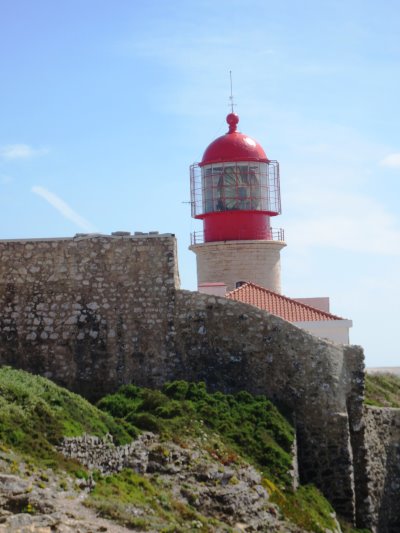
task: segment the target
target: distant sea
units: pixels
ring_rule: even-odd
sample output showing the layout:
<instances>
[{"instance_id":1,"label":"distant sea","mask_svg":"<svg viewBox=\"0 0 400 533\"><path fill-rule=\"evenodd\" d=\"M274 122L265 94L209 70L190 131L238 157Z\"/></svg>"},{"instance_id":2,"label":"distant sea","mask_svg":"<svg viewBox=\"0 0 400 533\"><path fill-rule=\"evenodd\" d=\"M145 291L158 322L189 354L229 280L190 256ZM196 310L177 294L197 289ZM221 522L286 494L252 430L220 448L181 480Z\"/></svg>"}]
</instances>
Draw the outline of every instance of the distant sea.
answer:
<instances>
[{"instance_id":1,"label":"distant sea","mask_svg":"<svg viewBox=\"0 0 400 533\"><path fill-rule=\"evenodd\" d=\"M366 368L366 372L371 374L378 373L391 373L400 376L400 367L373 367L369 368Z\"/></svg>"}]
</instances>

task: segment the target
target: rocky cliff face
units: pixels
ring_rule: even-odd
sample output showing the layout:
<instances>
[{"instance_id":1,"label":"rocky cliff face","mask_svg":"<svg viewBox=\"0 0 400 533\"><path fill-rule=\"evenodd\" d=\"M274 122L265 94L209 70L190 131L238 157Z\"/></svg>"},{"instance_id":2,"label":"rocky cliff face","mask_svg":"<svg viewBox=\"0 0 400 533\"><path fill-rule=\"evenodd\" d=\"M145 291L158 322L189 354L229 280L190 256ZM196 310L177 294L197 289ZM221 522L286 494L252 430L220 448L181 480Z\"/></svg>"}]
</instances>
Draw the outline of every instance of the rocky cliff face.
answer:
<instances>
[{"instance_id":1,"label":"rocky cliff face","mask_svg":"<svg viewBox=\"0 0 400 533\"><path fill-rule=\"evenodd\" d=\"M215 531L225 531L224 524L237 530L256 531L302 531L298 527L280 519L280 512L277 506L269 502L269 493L263 485L260 473L246 463L224 465L217 460L196 441L186 442L184 447L172 442L160 441L159 437L151 433L145 433L129 445L116 447L110 441L93 437L65 439L60 449L65 456L77 459L91 469L98 469L104 474L118 472L127 467L145 475L151 480L157 479L158 485L168 489L176 500L193 507L204 516L217 518L222 524Z\"/></svg>"},{"instance_id":2,"label":"rocky cliff face","mask_svg":"<svg viewBox=\"0 0 400 533\"><path fill-rule=\"evenodd\" d=\"M0 456L0 533L51 533L55 531L62 533L93 533L93 531L101 531L111 533L124 533L128 530L114 522L100 517L92 510L84 506L83 502L88 490L85 483L81 486L72 478L66 475L56 474L51 469L34 471L18 456L10 452L1 451Z\"/></svg>"},{"instance_id":3,"label":"rocky cliff face","mask_svg":"<svg viewBox=\"0 0 400 533\"><path fill-rule=\"evenodd\" d=\"M269 501L269 493L262 484L260 474L252 467L245 463L224 466L194 441L182 447L171 442L161 442L156 435L147 432L127 446L114 447L110 436L103 439L88 436L65 440L59 450L68 457L77 459L92 471L101 471L105 476L129 468L143 475L148 482L169 493L177 505L190 505L199 515L185 519L183 529L174 527L173 531L207 531L221 533L246 531L251 532L261 531L302 533L304 530L282 518L279 508ZM131 532L131 528L101 517L95 512L100 510L90 495L96 484L91 476L86 480L75 480L68 475L48 470L38 470L34 473L19 457L3 451L0 456L0 531L7 533L49 533L56 531L63 533L100 531L114 533ZM173 526L167 519L144 503L135 505L127 504L124 509L124 514L116 518L123 522L135 521L135 531L161 531ZM337 523L330 533L340 533L340 527Z\"/></svg>"}]
</instances>

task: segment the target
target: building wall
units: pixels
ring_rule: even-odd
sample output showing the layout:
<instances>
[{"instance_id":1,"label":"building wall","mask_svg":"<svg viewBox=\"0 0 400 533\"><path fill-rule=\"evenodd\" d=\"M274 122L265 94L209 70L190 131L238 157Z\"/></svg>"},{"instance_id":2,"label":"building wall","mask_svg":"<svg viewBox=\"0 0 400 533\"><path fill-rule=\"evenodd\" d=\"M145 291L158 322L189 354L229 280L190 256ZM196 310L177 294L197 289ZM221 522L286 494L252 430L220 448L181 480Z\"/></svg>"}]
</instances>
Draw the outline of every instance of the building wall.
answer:
<instances>
[{"instance_id":1,"label":"building wall","mask_svg":"<svg viewBox=\"0 0 400 533\"><path fill-rule=\"evenodd\" d=\"M329 297L307 297L305 298L292 298L295 300L299 302L321 310L328 313L330 312L330 301Z\"/></svg>"},{"instance_id":2,"label":"building wall","mask_svg":"<svg viewBox=\"0 0 400 533\"><path fill-rule=\"evenodd\" d=\"M286 244L279 241L228 241L224 242L213 242L190 246L190 248L196 255L198 284L210 282L225 282L228 291L235 289L237 281L251 281L276 292L281 293L281 282L280 251Z\"/></svg>"},{"instance_id":3,"label":"building wall","mask_svg":"<svg viewBox=\"0 0 400 533\"><path fill-rule=\"evenodd\" d=\"M315 337L289 323L252 306L215 296L179 290L175 237L169 234L157 236L90 236L67 239L0 241L0 364L7 364L49 377L58 383L93 400L125 383L156 387L171 379L204 380L210 389L232 392L244 389L256 394L265 394L293 415L297 429L300 475L302 482L313 482L323 490L339 512L352 521L356 512L353 453L362 449L363 443L356 438L358 428L362 426L363 354L360 347L336 345ZM361 480L362 467L357 465L357 474Z\"/></svg>"},{"instance_id":4,"label":"building wall","mask_svg":"<svg viewBox=\"0 0 400 533\"><path fill-rule=\"evenodd\" d=\"M334 342L342 344L349 344L349 330L352 325L352 321L343 319L343 320L310 321L304 322L294 322L295 325L304 329L314 335L323 338L328 339Z\"/></svg>"},{"instance_id":5,"label":"building wall","mask_svg":"<svg viewBox=\"0 0 400 533\"><path fill-rule=\"evenodd\" d=\"M225 283L218 283L213 282L215 283L204 283L199 285L198 288L198 292L205 294L208 294L218 296L225 297L227 291L227 287Z\"/></svg>"}]
</instances>

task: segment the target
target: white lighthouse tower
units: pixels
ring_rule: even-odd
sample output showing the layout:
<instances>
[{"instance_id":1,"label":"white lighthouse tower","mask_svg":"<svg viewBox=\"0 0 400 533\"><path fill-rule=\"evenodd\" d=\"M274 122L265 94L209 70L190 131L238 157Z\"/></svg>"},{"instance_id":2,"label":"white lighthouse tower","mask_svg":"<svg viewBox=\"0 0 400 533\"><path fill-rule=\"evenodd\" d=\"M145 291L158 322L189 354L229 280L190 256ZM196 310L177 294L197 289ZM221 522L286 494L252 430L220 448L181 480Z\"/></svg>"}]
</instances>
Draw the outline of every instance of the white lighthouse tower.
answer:
<instances>
[{"instance_id":1,"label":"white lighthouse tower","mask_svg":"<svg viewBox=\"0 0 400 533\"><path fill-rule=\"evenodd\" d=\"M268 158L260 144L252 138L236 130L239 120L238 114L229 113L226 120L229 126L228 132L215 140L207 147L200 163L196 163L191 166L191 193L192 217L203 220L203 231L192 234L190 249L196 254L198 287L219 283L225 285L229 292L244 282L251 281L277 293L281 293L280 264L280 251L285 246L283 229L271 229L270 219L281 213L279 170L279 163Z\"/></svg>"}]
</instances>

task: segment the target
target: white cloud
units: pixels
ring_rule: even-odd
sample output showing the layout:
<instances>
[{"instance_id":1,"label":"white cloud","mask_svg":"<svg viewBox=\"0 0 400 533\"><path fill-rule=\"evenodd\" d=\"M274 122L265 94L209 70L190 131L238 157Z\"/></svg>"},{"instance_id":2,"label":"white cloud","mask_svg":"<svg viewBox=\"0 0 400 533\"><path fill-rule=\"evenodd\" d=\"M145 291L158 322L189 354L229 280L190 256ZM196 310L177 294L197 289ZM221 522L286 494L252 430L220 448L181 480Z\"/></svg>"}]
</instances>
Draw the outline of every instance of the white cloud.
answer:
<instances>
[{"instance_id":1,"label":"white cloud","mask_svg":"<svg viewBox=\"0 0 400 533\"><path fill-rule=\"evenodd\" d=\"M392 153L394 154L390 154L380 161L380 165L395 168L400 168L400 153Z\"/></svg>"},{"instance_id":2,"label":"white cloud","mask_svg":"<svg viewBox=\"0 0 400 533\"><path fill-rule=\"evenodd\" d=\"M55 194L42 187L38 186L34 186L31 190L36 194L42 197L64 217L73 222L77 226L82 229L89 232L96 232L97 230L91 223L82 217L78 214L65 202Z\"/></svg>"},{"instance_id":3,"label":"white cloud","mask_svg":"<svg viewBox=\"0 0 400 533\"><path fill-rule=\"evenodd\" d=\"M10 145L6 145L0 148L0 157L4 159L10 159L8 160L17 159L26 159L41 155L48 153L48 149L44 148L40 148L36 149L28 145L24 144L12 144Z\"/></svg>"}]
</instances>

